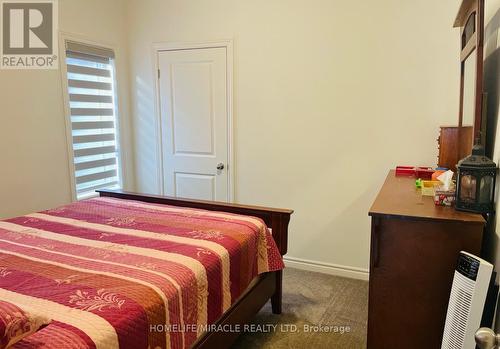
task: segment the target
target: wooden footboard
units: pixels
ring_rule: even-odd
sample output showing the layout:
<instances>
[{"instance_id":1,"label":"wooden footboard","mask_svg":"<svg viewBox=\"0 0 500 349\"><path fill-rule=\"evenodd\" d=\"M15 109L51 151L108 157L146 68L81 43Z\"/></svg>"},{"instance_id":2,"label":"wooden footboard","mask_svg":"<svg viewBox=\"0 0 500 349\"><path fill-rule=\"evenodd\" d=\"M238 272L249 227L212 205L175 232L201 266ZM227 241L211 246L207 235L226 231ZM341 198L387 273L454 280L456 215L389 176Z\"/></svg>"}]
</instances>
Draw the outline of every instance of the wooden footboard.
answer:
<instances>
[{"instance_id":1,"label":"wooden footboard","mask_svg":"<svg viewBox=\"0 0 500 349\"><path fill-rule=\"evenodd\" d=\"M288 243L288 226L293 210L261 207L210 201L193 200L153 195L149 195L113 190L98 190L101 197L111 197L129 200L133 200L151 203L194 208L252 216L261 218L272 231L272 235L282 256L287 253ZM273 313L280 314L282 310L282 271L265 273L259 277L258 282L235 303L218 321L216 325L237 325L242 326L252 319L267 301L271 299ZM239 334L231 332L208 332L192 347L197 349L222 348L229 348Z\"/></svg>"}]
</instances>

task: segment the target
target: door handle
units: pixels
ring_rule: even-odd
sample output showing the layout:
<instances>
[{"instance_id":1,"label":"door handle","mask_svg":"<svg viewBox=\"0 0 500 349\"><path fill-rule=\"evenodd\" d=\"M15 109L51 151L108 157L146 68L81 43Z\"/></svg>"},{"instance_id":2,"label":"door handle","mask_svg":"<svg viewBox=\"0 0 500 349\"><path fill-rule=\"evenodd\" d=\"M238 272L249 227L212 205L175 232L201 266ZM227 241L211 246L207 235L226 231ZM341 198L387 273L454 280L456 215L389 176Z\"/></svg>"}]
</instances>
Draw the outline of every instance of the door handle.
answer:
<instances>
[{"instance_id":1,"label":"door handle","mask_svg":"<svg viewBox=\"0 0 500 349\"><path fill-rule=\"evenodd\" d=\"M497 347L500 343L500 334L495 334L495 333L492 329L488 328L479 328L475 334L475 339L476 343L479 348L480 349L492 349L497 348Z\"/></svg>"},{"instance_id":2,"label":"door handle","mask_svg":"<svg viewBox=\"0 0 500 349\"><path fill-rule=\"evenodd\" d=\"M224 163L218 163L216 168L220 171L224 169L225 167Z\"/></svg>"}]
</instances>

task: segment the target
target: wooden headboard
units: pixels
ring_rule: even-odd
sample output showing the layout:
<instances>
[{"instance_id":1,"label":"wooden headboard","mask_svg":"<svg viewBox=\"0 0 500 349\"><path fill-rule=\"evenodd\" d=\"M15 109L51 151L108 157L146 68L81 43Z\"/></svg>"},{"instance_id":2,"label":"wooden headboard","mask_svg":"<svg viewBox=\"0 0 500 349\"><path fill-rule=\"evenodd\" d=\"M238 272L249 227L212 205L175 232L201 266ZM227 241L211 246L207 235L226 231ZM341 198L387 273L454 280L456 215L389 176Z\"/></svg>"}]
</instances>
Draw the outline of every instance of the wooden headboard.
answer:
<instances>
[{"instance_id":1,"label":"wooden headboard","mask_svg":"<svg viewBox=\"0 0 500 349\"><path fill-rule=\"evenodd\" d=\"M155 195L143 194L118 190L97 190L101 197L109 197L146 202L151 203L193 208L232 213L257 217L262 219L268 227L272 229L272 235L282 256L286 255L288 246L288 227L291 215L294 210L262 207L228 203L222 202L185 199Z\"/></svg>"}]
</instances>

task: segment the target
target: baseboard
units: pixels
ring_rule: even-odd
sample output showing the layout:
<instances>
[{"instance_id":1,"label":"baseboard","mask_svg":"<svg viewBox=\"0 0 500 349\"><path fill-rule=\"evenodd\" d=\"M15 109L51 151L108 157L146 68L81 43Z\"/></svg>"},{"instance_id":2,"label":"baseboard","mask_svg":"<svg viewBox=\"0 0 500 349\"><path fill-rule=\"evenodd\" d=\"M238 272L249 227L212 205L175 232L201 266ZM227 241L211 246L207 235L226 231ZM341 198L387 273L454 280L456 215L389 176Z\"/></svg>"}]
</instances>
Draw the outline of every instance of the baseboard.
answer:
<instances>
[{"instance_id":1,"label":"baseboard","mask_svg":"<svg viewBox=\"0 0 500 349\"><path fill-rule=\"evenodd\" d=\"M320 262L297 258L284 256L285 265L288 267L304 270L315 272L350 278L364 280L369 280L369 271L365 269Z\"/></svg>"}]
</instances>

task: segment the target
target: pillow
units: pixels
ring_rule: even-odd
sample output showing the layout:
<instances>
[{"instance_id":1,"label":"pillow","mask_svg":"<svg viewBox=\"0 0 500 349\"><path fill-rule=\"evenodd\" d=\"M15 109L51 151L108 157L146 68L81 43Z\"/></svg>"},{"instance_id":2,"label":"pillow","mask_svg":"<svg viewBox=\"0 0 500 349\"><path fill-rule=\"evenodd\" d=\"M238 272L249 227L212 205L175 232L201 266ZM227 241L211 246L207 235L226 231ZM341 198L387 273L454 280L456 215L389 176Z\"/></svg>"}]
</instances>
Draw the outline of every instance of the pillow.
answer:
<instances>
[{"instance_id":1,"label":"pillow","mask_svg":"<svg viewBox=\"0 0 500 349\"><path fill-rule=\"evenodd\" d=\"M4 349L9 347L15 343L32 334L39 330L41 327L50 323L52 320L45 316L36 314L21 308L19 306L0 300L0 349Z\"/></svg>"}]
</instances>

